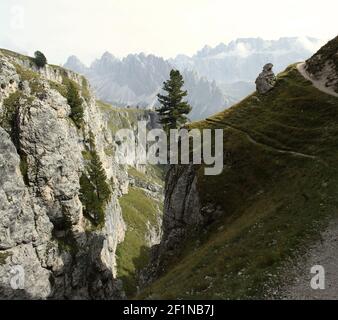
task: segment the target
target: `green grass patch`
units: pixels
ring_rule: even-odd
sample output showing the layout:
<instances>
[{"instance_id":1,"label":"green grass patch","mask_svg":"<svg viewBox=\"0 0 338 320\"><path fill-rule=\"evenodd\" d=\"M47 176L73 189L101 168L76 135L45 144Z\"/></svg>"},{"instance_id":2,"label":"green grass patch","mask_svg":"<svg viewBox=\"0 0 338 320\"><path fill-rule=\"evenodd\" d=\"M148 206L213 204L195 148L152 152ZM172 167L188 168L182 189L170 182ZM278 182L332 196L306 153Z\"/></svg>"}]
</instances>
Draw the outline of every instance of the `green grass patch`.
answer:
<instances>
[{"instance_id":1,"label":"green grass patch","mask_svg":"<svg viewBox=\"0 0 338 320\"><path fill-rule=\"evenodd\" d=\"M145 173L142 172L138 170L133 167L129 167L128 169L128 173L131 177L150 183L155 183L161 186L163 186L164 182L164 168L160 166L154 165L147 165L145 169Z\"/></svg>"},{"instance_id":2,"label":"green grass patch","mask_svg":"<svg viewBox=\"0 0 338 320\"><path fill-rule=\"evenodd\" d=\"M91 152L88 150L83 150L82 153L83 159L87 161L90 161L92 159Z\"/></svg>"},{"instance_id":3,"label":"green grass patch","mask_svg":"<svg viewBox=\"0 0 338 320\"><path fill-rule=\"evenodd\" d=\"M20 64L14 63L16 70L20 77L21 81L27 81L29 82L29 86L31 90L31 94L34 95L40 94L44 92L44 87L39 74L31 69L23 67Z\"/></svg>"},{"instance_id":4,"label":"green grass patch","mask_svg":"<svg viewBox=\"0 0 338 320\"><path fill-rule=\"evenodd\" d=\"M4 49L0 49L0 51L3 55L8 56L13 58L22 60L23 61L28 61L32 67L35 64L34 59L33 57L28 56L20 54L21 53L14 52L10 50Z\"/></svg>"},{"instance_id":5,"label":"green grass patch","mask_svg":"<svg viewBox=\"0 0 338 320\"><path fill-rule=\"evenodd\" d=\"M31 94L36 95L43 93L45 91L44 86L42 82L38 80L33 80L29 83L31 90Z\"/></svg>"},{"instance_id":6,"label":"green grass patch","mask_svg":"<svg viewBox=\"0 0 338 320\"><path fill-rule=\"evenodd\" d=\"M6 263L6 259L11 256L12 256L12 253L10 252L0 252L0 265L4 265Z\"/></svg>"},{"instance_id":7,"label":"green grass patch","mask_svg":"<svg viewBox=\"0 0 338 320\"><path fill-rule=\"evenodd\" d=\"M28 175L28 166L26 157L21 151L19 137L19 129L17 125L17 114L19 109L25 106L28 102L20 104L21 99L24 97L21 91L17 91L13 93L3 101L3 111L0 117L0 125L9 133L14 144L20 157L20 170L24 181L27 186L29 182Z\"/></svg>"},{"instance_id":8,"label":"green grass patch","mask_svg":"<svg viewBox=\"0 0 338 320\"><path fill-rule=\"evenodd\" d=\"M31 69L26 68L20 65L21 64L14 63L16 70L20 77L22 81L28 81L35 80L39 78L39 74Z\"/></svg>"},{"instance_id":9,"label":"green grass patch","mask_svg":"<svg viewBox=\"0 0 338 320\"><path fill-rule=\"evenodd\" d=\"M149 257L149 249L145 237L148 231L147 226L148 221L153 227L157 222L156 216L157 217L159 209L159 203L145 194L145 192L137 188L133 187L129 189L129 193L120 198L119 202L121 206L124 220L127 226L127 229L123 243L119 244L117 250L117 257L118 277L122 279L124 284L124 288L128 297L132 297L136 293L137 277L136 273L147 265Z\"/></svg>"},{"instance_id":10,"label":"green grass patch","mask_svg":"<svg viewBox=\"0 0 338 320\"><path fill-rule=\"evenodd\" d=\"M6 98L3 102L3 109L2 113L0 117L0 124L10 135L11 133L13 128L15 117L17 111L20 106L20 100L23 96L23 94L19 91L17 91L11 94L10 94L8 98Z\"/></svg>"},{"instance_id":11,"label":"green grass patch","mask_svg":"<svg viewBox=\"0 0 338 320\"><path fill-rule=\"evenodd\" d=\"M96 104L102 113L103 112L107 118L108 122L108 129L114 134L120 129L132 129L137 126L138 121L143 118L148 111L147 110L128 108L117 108L110 105L101 101L97 100Z\"/></svg>"},{"instance_id":12,"label":"green grass patch","mask_svg":"<svg viewBox=\"0 0 338 320\"><path fill-rule=\"evenodd\" d=\"M87 104L90 100L90 96L89 85L87 79L84 77L82 77L82 82L81 91L83 98L86 100Z\"/></svg>"},{"instance_id":13,"label":"green grass patch","mask_svg":"<svg viewBox=\"0 0 338 320\"><path fill-rule=\"evenodd\" d=\"M50 88L55 90L59 92L63 97L67 98L67 89L65 85L52 81L48 80Z\"/></svg>"}]
</instances>

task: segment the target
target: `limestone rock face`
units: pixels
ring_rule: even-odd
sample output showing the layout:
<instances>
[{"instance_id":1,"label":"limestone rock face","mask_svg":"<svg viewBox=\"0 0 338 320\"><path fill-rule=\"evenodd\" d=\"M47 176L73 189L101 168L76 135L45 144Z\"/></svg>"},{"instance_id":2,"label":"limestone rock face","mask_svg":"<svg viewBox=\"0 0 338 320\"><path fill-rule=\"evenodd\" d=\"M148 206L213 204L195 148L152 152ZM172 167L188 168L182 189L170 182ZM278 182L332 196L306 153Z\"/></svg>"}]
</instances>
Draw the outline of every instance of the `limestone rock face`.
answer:
<instances>
[{"instance_id":1,"label":"limestone rock face","mask_svg":"<svg viewBox=\"0 0 338 320\"><path fill-rule=\"evenodd\" d=\"M41 69L36 68L29 58L0 49L0 246L0 298L59 299L119 299L124 297L121 281L116 278L116 246L123 241L126 229L118 199L123 194L128 192L129 179L126 168L117 163L114 156L112 123L107 122L107 112L102 112L83 77L68 70L48 65ZM107 182L111 182L112 196L106 207L104 226L95 229L83 214L83 207L79 197L80 187L79 181L86 162L85 153L89 132L93 134L95 141L95 147L106 172ZM84 111L84 124L79 130L70 118L71 109L61 91L65 78L73 81L78 85Z\"/></svg>"},{"instance_id":2,"label":"limestone rock face","mask_svg":"<svg viewBox=\"0 0 338 320\"><path fill-rule=\"evenodd\" d=\"M173 165L168 168L167 174L165 180L165 194L161 237L160 242L152 247L151 258L151 262L141 274L140 285L144 286L150 283L159 277L166 270L167 266L176 255L180 253L184 241L192 235L201 232L213 221L220 216L224 214L218 206L210 203L202 207L198 190L198 178L197 167L192 164L189 165Z\"/></svg>"},{"instance_id":3,"label":"limestone rock face","mask_svg":"<svg viewBox=\"0 0 338 320\"><path fill-rule=\"evenodd\" d=\"M142 272L140 281L142 286L153 281L162 271L168 259L173 256L179 251L181 243L185 240L188 232L192 232L198 230L205 222L205 218L203 217L197 190L197 176L193 165L174 165L169 168L166 176L165 193L162 227L162 236L159 244L152 247L151 262L149 266Z\"/></svg>"},{"instance_id":4,"label":"limestone rock face","mask_svg":"<svg viewBox=\"0 0 338 320\"><path fill-rule=\"evenodd\" d=\"M338 93L338 36L330 41L324 46L315 54L311 58L306 61L305 69L314 80L320 81L325 88L331 89L336 93Z\"/></svg>"},{"instance_id":5,"label":"limestone rock face","mask_svg":"<svg viewBox=\"0 0 338 320\"><path fill-rule=\"evenodd\" d=\"M31 198L22 178L19 167L20 159L12 142L8 134L0 127L0 211L1 215L0 220L0 292L0 296L4 298L23 298L33 296L37 298L45 298L51 291L50 285L48 280L50 273L47 268L43 267L39 260L37 252L37 248L43 244L39 241L43 237L43 233L50 232L52 225L48 220L37 220L37 225L35 224L34 206L31 202ZM17 265L26 265L24 283L27 288L24 292L20 290L16 291L17 295L15 295L10 287L10 280ZM38 225L41 230L41 237L40 239Z\"/></svg>"},{"instance_id":6,"label":"limestone rock face","mask_svg":"<svg viewBox=\"0 0 338 320\"><path fill-rule=\"evenodd\" d=\"M261 94L264 94L270 91L274 86L276 82L276 78L274 73L272 70L273 66L270 62L263 67L263 71L261 72L256 80L256 87L257 91Z\"/></svg>"},{"instance_id":7,"label":"limestone rock face","mask_svg":"<svg viewBox=\"0 0 338 320\"><path fill-rule=\"evenodd\" d=\"M165 195L166 194L164 206L163 229L164 236L161 243L166 247L165 251L173 249L178 246L181 239L180 235L184 235L186 227L189 226L189 229L199 225L203 222L203 218L200 212L200 205L196 187L197 183L197 177L193 165L183 166L175 166L171 167L167 174Z\"/></svg>"}]
</instances>

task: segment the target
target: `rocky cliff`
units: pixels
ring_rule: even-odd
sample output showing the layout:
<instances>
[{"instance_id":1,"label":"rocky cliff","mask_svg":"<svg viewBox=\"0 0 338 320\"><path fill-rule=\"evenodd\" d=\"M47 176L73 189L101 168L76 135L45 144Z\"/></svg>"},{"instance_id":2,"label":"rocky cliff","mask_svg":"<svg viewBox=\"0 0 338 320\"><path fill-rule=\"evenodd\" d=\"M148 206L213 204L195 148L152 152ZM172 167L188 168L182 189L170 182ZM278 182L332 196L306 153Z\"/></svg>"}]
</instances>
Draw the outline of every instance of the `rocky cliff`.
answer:
<instances>
[{"instance_id":1,"label":"rocky cliff","mask_svg":"<svg viewBox=\"0 0 338 320\"><path fill-rule=\"evenodd\" d=\"M119 243L123 242L127 226L124 220L118 198L128 193L129 183L128 168L116 163L114 155L119 146L114 143L114 134L117 128L135 128L138 119L148 120L153 118L150 112L134 110L125 111L112 108L96 101L92 94L85 78L73 72L56 66L48 65L40 69L36 67L33 59L5 50L0 50L0 244L0 298L67 299L116 299L125 297L121 280L117 279L117 271L116 250ZM90 160L88 153L89 144L94 144L96 153L102 163L111 193L109 200L104 206L104 216L103 223L99 225L93 223L84 213L84 207L80 199L80 178ZM84 113L83 122L80 126L71 119L72 111L67 98L67 86L70 82L77 88ZM19 265L24 276L19 289L12 281Z\"/></svg>"}]
</instances>

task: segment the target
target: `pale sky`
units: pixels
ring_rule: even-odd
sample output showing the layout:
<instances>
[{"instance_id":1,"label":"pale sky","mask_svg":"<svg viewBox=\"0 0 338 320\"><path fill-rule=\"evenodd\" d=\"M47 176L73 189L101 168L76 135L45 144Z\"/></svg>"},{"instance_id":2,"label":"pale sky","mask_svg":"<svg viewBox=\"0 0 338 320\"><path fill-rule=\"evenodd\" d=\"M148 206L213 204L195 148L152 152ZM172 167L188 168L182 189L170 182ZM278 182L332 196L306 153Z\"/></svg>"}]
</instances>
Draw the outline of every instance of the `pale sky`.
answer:
<instances>
[{"instance_id":1,"label":"pale sky","mask_svg":"<svg viewBox=\"0 0 338 320\"><path fill-rule=\"evenodd\" d=\"M338 0L332 0L184 0L43 0L0 0L0 47L22 52L32 55L35 50L43 51L51 63L62 64L71 53L76 55L87 64L107 50L118 57L140 52L151 53L167 58L175 56L180 53L191 55L206 45L214 46L222 42L226 43L240 37L260 37L266 39L275 39L286 36L309 36L327 40L338 34Z\"/></svg>"}]
</instances>

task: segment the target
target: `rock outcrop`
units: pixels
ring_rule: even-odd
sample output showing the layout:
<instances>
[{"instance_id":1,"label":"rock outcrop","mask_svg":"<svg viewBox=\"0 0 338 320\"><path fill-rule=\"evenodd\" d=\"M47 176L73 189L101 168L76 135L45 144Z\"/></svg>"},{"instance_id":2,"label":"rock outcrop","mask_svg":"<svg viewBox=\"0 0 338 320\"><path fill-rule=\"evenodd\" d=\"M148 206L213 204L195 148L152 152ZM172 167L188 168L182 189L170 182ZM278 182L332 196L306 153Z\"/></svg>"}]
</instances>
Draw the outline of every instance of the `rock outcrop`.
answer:
<instances>
[{"instance_id":1,"label":"rock outcrop","mask_svg":"<svg viewBox=\"0 0 338 320\"><path fill-rule=\"evenodd\" d=\"M204 226L208 225L223 213L218 206L211 203L202 206L197 185L198 185L198 176L197 171L199 167L192 164L187 165L173 165L169 167L165 181L163 218L162 227L162 235L160 244L152 247L152 260L151 267L143 275L145 283L148 283L159 275L165 268L166 263L174 256L179 253L185 240L202 230Z\"/></svg>"},{"instance_id":2,"label":"rock outcrop","mask_svg":"<svg viewBox=\"0 0 338 320\"><path fill-rule=\"evenodd\" d=\"M317 81L320 81L325 88L332 89L336 93L338 93L338 36L330 41L315 54L311 58L306 61L305 70L307 71L311 78Z\"/></svg>"},{"instance_id":3,"label":"rock outcrop","mask_svg":"<svg viewBox=\"0 0 338 320\"><path fill-rule=\"evenodd\" d=\"M257 91L261 94L265 94L271 90L274 86L276 82L276 78L274 72L272 71L273 65L274 64L268 63L263 68L263 70L259 75L255 82Z\"/></svg>"},{"instance_id":4,"label":"rock outcrop","mask_svg":"<svg viewBox=\"0 0 338 320\"><path fill-rule=\"evenodd\" d=\"M129 181L127 169L117 163L114 155L119 146L114 144L114 131L112 125L133 128L133 124L128 120L128 115L108 107L99 105L90 91L85 78L75 73L56 66L47 65L41 69L36 68L33 59L5 50L0 50L0 241L0 297L8 299L24 298L39 299L119 299L124 297L121 281L117 279L116 246L123 241L126 228L118 199L122 195L128 192ZM85 217L79 196L80 190L80 177L88 160L87 153L90 135L94 137L95 147L106 173L107 182L111 184L112 195L105 208L103 226L95 226ZM78 89L82 100L84 120L80 130L70 118L71 108L65 96L65 85L66 81L73 81ZM13 285L14 276L22 276L20 290ZM139 111L142 119L151 120L149 112ZM16 275L17 270L24 274ZM116 118L116 123L111 123Z\"/></svg>"},{"instance_id":5,"label":"rock outcrop","mask_svg":"<svg viewBox=\"0 0 338 320\"><path fill-rule=\"evenodd\" d=\"M150 283L160 275L166 268L167 262L171 260L173 256L180 252L181 246L189 236L199 231L208 221L212 220L217 210L211 207L201 207L197 186L197 174L195 166L191 165L173 165L169 167L166 177L162 229L162 236L160 244L152 246L151 260L150 265L141 273L141 285L144 286Z\"/></svg>"}]
</instances>

